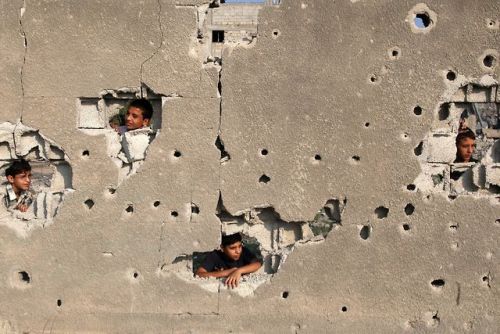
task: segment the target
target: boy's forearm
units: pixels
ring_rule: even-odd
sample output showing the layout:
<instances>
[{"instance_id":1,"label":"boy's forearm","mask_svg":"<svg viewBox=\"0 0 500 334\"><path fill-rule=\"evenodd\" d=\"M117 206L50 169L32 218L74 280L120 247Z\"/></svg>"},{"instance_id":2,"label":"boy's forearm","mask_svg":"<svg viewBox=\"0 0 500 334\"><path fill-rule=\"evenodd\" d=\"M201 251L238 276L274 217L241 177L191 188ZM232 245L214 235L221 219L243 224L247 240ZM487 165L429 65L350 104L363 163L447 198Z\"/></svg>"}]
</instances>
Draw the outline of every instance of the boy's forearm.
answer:
<instances>
[{"instance_id":1,"label":"boy's forearm","mask_svg":"<svg viewBox=\"0 0 500 334\"><path fill-rule=\"evenodd\" d=\"M249 264L236 269L242 274L245 274L252 273L258 270L262 265L260 262L256 261Z\"/></svg>"},{"instance_id":2,"label":"boy's forearm","mask_svg":"<svg viewBox=\"0 0 500 334\"><path fill-rule=\"evenodd\" d=\"M239 268L230 268L232 269L228 269L220 271L214 271L210 272L204 271L199 271L199 269L196 273L197 276L202 277L213 277L217 278L226 277L238 269Z\"/></svg>"}]
</instances>

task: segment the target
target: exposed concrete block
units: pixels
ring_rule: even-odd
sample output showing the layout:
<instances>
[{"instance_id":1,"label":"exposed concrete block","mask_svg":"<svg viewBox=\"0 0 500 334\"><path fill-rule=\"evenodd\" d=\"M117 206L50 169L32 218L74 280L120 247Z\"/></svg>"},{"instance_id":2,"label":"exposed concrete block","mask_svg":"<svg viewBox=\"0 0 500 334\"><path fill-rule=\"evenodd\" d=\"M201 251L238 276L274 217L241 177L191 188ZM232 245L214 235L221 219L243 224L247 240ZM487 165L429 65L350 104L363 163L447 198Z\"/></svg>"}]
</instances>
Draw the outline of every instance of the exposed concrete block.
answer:
<instances>
[{"instance_id":1,"label":"exposed concrete block","mask_svg":"<svg viewBox=\"0 0 500 334\"><path fill-rule=\"evenodd\" d=\"M99 99L95 98L80 98L77 102L78 113L79 117L78 128L95 129L101 129L105 128L106 124L105 119L105 115L104 111L99 109L98 105Z\"/></svg>"},{"instance_id":2,"label":"exposed concrete block","mask_svg":"<svg viewBox=\"0 0 500 334\"><path fill-rule=\"evenodd\" d=\"M126 162L132 162L142 160L144 160L146 155L146 151L150 143L151 139L154 134L150 128L148 128L125 132L122 136L122 148L128 161Z\"/></svg>"},{"instance_id":3,"label":"exposed concrete block","mask_svg":"<svg viewBox=\"0 0 500 334\"><path fill-rule=\"evenodd\" d=\"M0 142L0 160L8 160L12 159L11 150L10 146L8 142Z\"/></svg>"},{"instance_id":4,"label":"exposed concrete block","mask_svg":"<svg viewBox=\"0 0 500 334\"><path fill-rule=\"evenodd\" d=\"M467 86L463 87L460 87L450 98L450 102L465 102L466 100Z\"/></svg>"},{"instance_id":5,"label":"exposed concrete block","mask_svg":"<svg viewBox=\"0 0 500 334\"><path fill-rule=\"evenodd\" d=\"M449 185L449 181L450 167L445 164L430 164L422 166L422 173L415 179L414 183L418 189L424 192L443 192L448 189Z\"/></svg>"},{"instance_id":6,"label":"exposed concrete block","mask_svg":"<svg viewBox=\"0 0 500 334\"><path fill-rule=\"evenodd\" d=\"M496 163L491 165L486 166L485 171L485 183L486 188L490 188L491 185L495 186L500 187L500 163Z\"/></svg>"},{"instance_id":7,"label":"exposed concrete block","mask_svg":"<svg viewBox=\"0 0 500 334\"><path fill-rule=\"evenodd\" d=\"M494 102L495 100L496 91L495 86L489 87L485 87L472 84L467 86L467 102L471 103L474 102L484 103L489 102Z\"/></svg>"},{"instance_id":8,"label":"exposed concrete block","mask_svg":"<svg viewBox=\"0 0 500 334\"><path fill-rule=\"evenodd\" d=\"M444 133L440 134L436 133L429 136L427 143L428 148L427 153L428 151L427 161L431 163L450 163L455 160L456 156L455 136L450 133Z\"/></svg>"}]
</instances>

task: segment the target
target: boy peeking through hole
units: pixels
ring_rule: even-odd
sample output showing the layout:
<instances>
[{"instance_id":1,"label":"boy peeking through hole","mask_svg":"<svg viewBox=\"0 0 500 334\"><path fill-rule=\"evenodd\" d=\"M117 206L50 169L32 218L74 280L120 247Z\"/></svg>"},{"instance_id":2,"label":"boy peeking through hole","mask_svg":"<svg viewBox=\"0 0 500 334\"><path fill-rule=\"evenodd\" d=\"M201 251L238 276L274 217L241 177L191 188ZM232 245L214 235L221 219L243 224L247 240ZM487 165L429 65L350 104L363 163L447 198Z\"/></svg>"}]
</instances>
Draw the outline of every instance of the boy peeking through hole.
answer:
<instances>
[{"instance_id":1,"label":"boy peeking through hole","mask_svg":"<svg viewBox=\"0 0 500 334\"><path fill-rule=\"evenodd\" d=\"M31 184L32 173L30 164L21 158L20 160L16 160L7 168L5 173L8 183L4 197L4 204L9 211L13 210L17 210L21 212L26 212L33 201L32 193L29 191Z\"/></svg>"},{"instance_id":2,"label":"boy peeking through hole","mask_svg":"<svg viewBox=\"0 0 500 334\"><path fill-rule=\"evenodd\" d=\"M112 117L109 122L110 126L114 129L120 134L122 134L126 132L148 127L151 125L151 121L153 114L153 108L151 104L148 100L142 98L133 100L127 105L126 109L126 113L124 115L118 114ZM124 123L126 125L121 125Z\"/></svg>"},{"instance_id":3,"label":"boy peeking through hole","mask_svg":"<svg viewBox=\"0 0 500 334\"><path fill-rule=\"evenodd\" d=\"M220 250L215 250L209 253L202 264L198 269L195 274L200 277L214 277L219 278L226 277L225 284L228 288L234 288L238 286L240 278L244 274L255 272L261 267L262 263L255 255L242 245L242 237L240 233L228 235L223 235L220 247Z\"/></svg>"}]
</instances>

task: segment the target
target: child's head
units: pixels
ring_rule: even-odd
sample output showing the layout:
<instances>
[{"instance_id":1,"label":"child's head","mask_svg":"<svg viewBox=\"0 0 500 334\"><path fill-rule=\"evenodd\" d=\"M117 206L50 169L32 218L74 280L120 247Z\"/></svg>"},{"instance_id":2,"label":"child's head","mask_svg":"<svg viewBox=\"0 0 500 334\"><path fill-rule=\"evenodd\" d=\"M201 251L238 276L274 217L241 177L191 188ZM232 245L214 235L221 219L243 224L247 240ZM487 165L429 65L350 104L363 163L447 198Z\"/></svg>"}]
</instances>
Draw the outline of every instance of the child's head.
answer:
<instances>
[{"instance_id":1,"label":"child's head","mask_svg":"<svg viewBox=\"0 0 500 334\"><path fill-rule=\"evenodd\" d=\"M20 193L22 191L26 191L30 188L31 182L31 167L29 163L23 159L15 160L6 170L5 174L8 181L16 194Z\"/></svg>"},{"instance_id":2,"label":"child's head","mask_svg":"<svg viewBox=\"0 0 500 334\"><path fill-rule=\"evenodd\" d=\"M144 99L134 99L128 106L127 111L125 117L125 124L128 130L133 130L149 126L150 124L153 113L153 108L151 104L148 100Z\"/></svg>"},{"instance_id":3,"label":"child's head","mask_svg":"<svg viewBox=\"0 0 500 334\"><path fill-rule=\"evenodd\" d=\"M223 252L227 257L233 261L237 261L240 257L242 252L242 237L240 233L237 233L229 235L222 235L221 248Z\"/></svg>"},{"instance_id":4,"label":"child's head","mask_svg":"<svg viewBox=\"0 0 500 334\"><path fill-rule=\"evenodd\" d=\"M469 162L471 158L474 151L475 139L476 139L475 135L472 130L468 129L459 133L456 138L457 157L458 161Z\"/></svg>"}]
</instances>

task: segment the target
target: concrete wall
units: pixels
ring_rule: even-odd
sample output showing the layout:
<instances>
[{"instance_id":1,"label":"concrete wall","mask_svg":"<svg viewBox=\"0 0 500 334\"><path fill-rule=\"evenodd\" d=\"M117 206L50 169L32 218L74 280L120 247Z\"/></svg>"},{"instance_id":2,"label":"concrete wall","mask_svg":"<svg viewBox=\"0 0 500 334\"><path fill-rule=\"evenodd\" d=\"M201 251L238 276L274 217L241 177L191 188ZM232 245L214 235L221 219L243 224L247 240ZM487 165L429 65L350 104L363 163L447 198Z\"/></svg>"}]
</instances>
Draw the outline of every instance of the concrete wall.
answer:
<instances>
[{"instance_id":1,"label":"concrete wall","mask_svg":"<svg viewBox=\"0 0 500 334\"><path fill-rule=\"evenodd\" d=\"M444 332L497 333L500 329L500 203L496 187L499 144L492 138L490 160L480 162L492 180L478 190L452 193L424 186L433 177L428 153L450 150L453 140L437 141L432 151L427 144L441 126L453 138L457 131L452 107L447 124L440 113L441 105L468 102L458 95L474 85L498 91L499 1L414 1L282 0L280 6L263 6L258 15L258 35L247 43L222 45L213 56L209 23L200 21L211 11L207 0L112 1L5 1L0 2L0 74L0 122L30 126L63 150L72 169L72 187L52 223L20 237L13 229L0 224L0 333L128 332L133 333L270 333L359 333ZM161 126L134 175L124 178L108 153L106 135L85 133L79 129L79 100L101 98L104 90L116 92L126 87L136 92L146 88L161 98ZM222 231L232 222L243 229L255 223L297 231L282 251L287 256L274 273L257 273L232 292L215 280L193 279L189 269L191 254L216 248ZM337 221L326 237L307 235L304 229L323 215ZM428 15L428 28L418 28L414 23L415 16ZM269 238L269 228L254 234L263 245Z\"/></svg>"}]
</instances>

